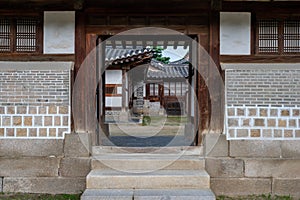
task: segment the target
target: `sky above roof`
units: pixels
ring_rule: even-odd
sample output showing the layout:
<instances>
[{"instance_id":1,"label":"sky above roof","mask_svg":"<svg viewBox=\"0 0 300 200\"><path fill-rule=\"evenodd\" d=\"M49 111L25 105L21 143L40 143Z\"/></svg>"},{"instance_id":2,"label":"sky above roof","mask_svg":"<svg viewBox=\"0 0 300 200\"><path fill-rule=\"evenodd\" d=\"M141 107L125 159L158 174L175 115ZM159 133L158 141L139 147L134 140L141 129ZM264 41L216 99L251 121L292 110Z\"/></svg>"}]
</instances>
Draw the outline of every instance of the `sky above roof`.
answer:
<instances>
[{"instance_id":1,"label":"sky above roof","mask_svg":"<svg viewBox=\"0 0 300 200\"><path fill-rule=\"evenodd\" d=\"M188 48L184 49L183 46L178 46L177 49L174 49L173 46L168 46L167 49L163 50L162 52L162 56L166 57L170 57L170 62L173 62L181 59L187 54L189 50Z\"/></svg>"}]
</instances>

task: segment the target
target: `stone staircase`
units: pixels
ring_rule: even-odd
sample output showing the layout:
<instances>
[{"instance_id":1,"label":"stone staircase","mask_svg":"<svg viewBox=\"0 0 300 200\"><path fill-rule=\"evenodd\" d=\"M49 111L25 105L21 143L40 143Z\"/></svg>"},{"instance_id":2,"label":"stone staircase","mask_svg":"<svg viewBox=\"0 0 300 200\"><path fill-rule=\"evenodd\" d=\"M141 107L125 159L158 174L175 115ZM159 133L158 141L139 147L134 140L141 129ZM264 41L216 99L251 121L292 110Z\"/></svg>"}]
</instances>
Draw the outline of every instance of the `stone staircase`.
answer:
<instances>
[{"instance_id":1,"label":"stone staircase","mask_svg":"<svg viewBox=\"0 0 300 200\"><path fill-rule=\"evenodd\" d=\"M81 200L164 200L215 200L215 196L210 189L210 178L205 169L205 160L201 157L202 151L200 147L184 147L146 148L141 148L99 147L93 147L92 153L93 157L92 162L92 171L87 175L86 189L81 198Z\"/></svg>"}]
</instances>

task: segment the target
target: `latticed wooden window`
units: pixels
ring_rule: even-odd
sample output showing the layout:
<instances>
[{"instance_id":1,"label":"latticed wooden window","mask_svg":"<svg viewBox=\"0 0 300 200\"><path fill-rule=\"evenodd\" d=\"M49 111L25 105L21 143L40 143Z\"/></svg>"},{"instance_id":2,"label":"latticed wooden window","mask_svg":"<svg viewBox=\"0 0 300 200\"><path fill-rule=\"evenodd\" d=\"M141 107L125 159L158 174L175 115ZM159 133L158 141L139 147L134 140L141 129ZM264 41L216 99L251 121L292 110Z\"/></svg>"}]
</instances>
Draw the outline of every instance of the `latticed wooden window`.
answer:
<instances>
[{"instance_id":1,"label":"latticed wooden window","mask_svg":"<svg viewBox=\"0 0 300 200\"><path fill-rule=\"evenodd\" d=\"M300 20L296 21L297 20L290 20L288 21L284 21L284 45L283 49L284 53L300 53Z\"/></svg>"},{"instance_id":2,"label":"latticed wooden window","mask_svg":"<svg viewBox=\"0 0 300 200\"><path fill-rule=\"evenodd\" d=\"M260 54L295 54L300 53L300 20L266 19L258 20L257 33L258 37L257 38L257 52Z\"/></svg>"},{"instance_id":3,"label":"latticed wooden window","mask_svg":"<svg viewBox=\"0 0 300 200\"><path fill-rule=\"evenodd\" d=\"M278 37L278 21L274 20L260 20L258 23L258 49L259 53L277 53L279 48Z\"/></svg>"},{"instance_id":4,"label":"latticed wooden window","mask_svg":"<svg viewBox=\"0 0 300 200\"><path fill-rule=\"evenodd\" d=\"M32 53L41 52L42 48L41 47L41 33L42 35L41 28L42 30L40 19L31 17L17 18L4 17L0 19L0 53Z\"/></svg>"},{"instance_id":5,"label":"latticed wooden window","mask_svg":"<svg viewBox=\"0 0 300 200\"><path fill-rule=\"evenodd\" d=\"M11 48L10 49L11 39L11 27L10 20L6 19L0 19L0 52L10 52Z\"/></svg>"}]
</instances>

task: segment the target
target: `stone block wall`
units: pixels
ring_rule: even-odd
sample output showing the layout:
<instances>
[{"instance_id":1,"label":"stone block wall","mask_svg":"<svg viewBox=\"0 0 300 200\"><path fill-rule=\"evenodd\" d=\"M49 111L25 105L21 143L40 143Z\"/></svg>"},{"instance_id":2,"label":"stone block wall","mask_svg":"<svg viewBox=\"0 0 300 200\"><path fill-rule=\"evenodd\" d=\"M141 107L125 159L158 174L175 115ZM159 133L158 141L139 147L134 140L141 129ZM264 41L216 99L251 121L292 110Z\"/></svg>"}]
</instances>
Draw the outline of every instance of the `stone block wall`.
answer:
<instances>
[{"instance_id":1,"label":"stone block wall","mask_svg":"<svg viewBox=\"0 0 300 200\"><path fill-rule=\"evenodd\" d=\"M299 169L300 163L300 141L290 141L268 140L261 141L257 140L226 140L226 136L222 134L207 134L204 138L204 151L206 163L206 169L211 178L211 188L216 195L235 196L260 195L262 194L283 195L289 195L295 199L300 199L300 173Z\"/></svg>"},{"instance_id":2,"label":"stone block wall","mask_svg":"<svg viewBox=\"0 0 300 200\"><path fill-rule=\"evenodd\" d=\"M226 72L226 80L225 84L226 90L226 100L225 129L228 139L254 139L289 140L300 140L300 90L298 86L300 79L300 64L222 64Z\"/></svg>"},{"instance_id":3,"label":"stone block wall","mask_svg":"<svg viewBox=\"0 0 300 200\"><path fill-rule=\"evenodd\" d=\"M78 194L85 190L86 186L86 177L90 170L90 157L89 150L85 148L87 142L89 142L87 133L81 134L82 135L72 133L66 135L64 140L60 139L10 139L0 140L0 165L1 169L0 174L0 191L6 193L37 193L60 194Z\"/></svg>"},{"instance_id":4,"label":"stone block wall","mask_svg":"<svg viewBox=\"0 0 300 200\"><path fill-rule=\"evenodd\" d=\"M70 83L71 73L73 62L0 62L0 138L63 138L65 133L70 133L70 117L71 113L70 102Z\"/></svg>"}]
</instances>

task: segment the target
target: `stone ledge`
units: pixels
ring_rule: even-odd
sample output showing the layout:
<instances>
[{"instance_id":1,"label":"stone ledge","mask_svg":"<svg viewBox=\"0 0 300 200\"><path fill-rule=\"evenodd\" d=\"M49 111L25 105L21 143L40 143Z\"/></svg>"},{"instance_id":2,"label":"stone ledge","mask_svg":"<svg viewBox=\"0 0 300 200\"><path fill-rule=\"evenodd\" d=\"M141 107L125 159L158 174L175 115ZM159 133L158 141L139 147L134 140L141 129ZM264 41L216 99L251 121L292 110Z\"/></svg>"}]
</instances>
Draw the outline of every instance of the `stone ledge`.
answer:
<instances>
[{"instance_id":1,"label":"stone ledge","mask_svg":"<svg viewBox=\"0 0 300 200\"><path fill-rule=\"evenodd\" d=\"M282 155L283 158L299 158L300 160L300 140L296 141L282 141L281 145Z\"/></svg>"},{"instance_id":2,"label":"stone ledge","mask_svg":"<svg viewBox=\"0 0 300 200\"><path fill-rule=\"evenodd\" d=\"M53 177L58 176L58 172L59 160L58 158L50 158L32 157L28 157L24 158L0 158L0 176L3 177L28 177L32 176L37 177Z\"/></svg>"},{"instance_id":3,"label":"stone ledge","mask_svg":"<svg viewBox=\"0 0 300 200\"><path fill-rule=\"evenodd\" d=\"M295 198L296 199L300 199L300 178L294 179L274 179L273 182L273 189L272 193L276 195L289 195Z\"/></svg>"},{"instance_id":4,"label":"stone ledge","mask_svg":"<svg viewBox=\"0 0 300 200\"><path fill-rule=\"evenodd\" d=\"M3 192L14 193L36 193L59 194L78 194L85 190L86 185L86 181L85 178L74 178L52 177L42 177L38 178L34 177L5 177L3 180Z\"/></svg>"},{"instance_id":5,"label":"stone ledge","mask_svg":"<svg viewBox=\"0 0 300 200\"><path fill-rule=\"evenodd\" d=\"M226 135L224 134L205 134L204 136L204 140L203 144L204 148L204 155L208 157L227 157L228 155L228 142L226 139Z\"/></svg>"},{"instance_id":6,"label":"stone ledge","mask_svg":"<svg viewBox=\"0 0 300 200\"><path fill-rule=\"evenodd\" d=\"M272 184L271 179L243 178L211 178L211 188L216 195L237 196L258 195L271 193Z\"/></svg>"},{"instance_id":7,"label":"stone ledge","mask_svg":"<svg viewBox=\"0 0 300 200\"><path fill-rule=\"evenodd\" d=\"M67 157L89 157L90 155L91 149L90 151L91 146L90 142L89 135L88 133L73 133L65 135L64 146L64 155Z\"/></svg>"},{"instance_id":8,"label":"stone ledge","mask_svg":"<svg viewBox=\"0 0 300 200\"><path fill-rule=\"evenodd\" d=\"M278 177L293 178L297 177L300 178L299 168L300 164L300 160L294 159L245 159L245 176L248 177Z\"/></svg>"},{"instance_id":9,"label":"stone ledge","mask_svg":"<svg viewBox=\"0 0 300 200\"><path fill-rule=\"evenodd\" d=\"M83 177L85 178L90 171L91 169L91 164L90 166L91 160L92 159L84 157L86 158L63 158L61 161L60 167L59 171L61 176L66 177Z\"/></svg>"},{"instance_id":10,"label":"stone ledge","mask_svg":"<svg viewBox=\"0 0 300 200\"><path fill-rule=\"evenodd\" d=\"M229 152L229 156L232 157L248 157L267 158L280 158L281 156L281 149L280 147L281 141L271 141L251 140L233 140L229 142L230 149Z\"/></svg>"},{"instance_id":11,"label":"stone ledge","mask_svg":"<svg viewBox=\"0 0 300 200\"><path fill-rule=\"evenodd\" d=\"M239 159L223 158L208 158L205 160L206 170L212 178L213 177L243 177L244 175L244 164L243 160Z\"/></svg>"},{"instance_id":12,"label":"stone ledge","mask_svg":"<svg viewBox=\"0 0 300 200\"><path fill-rule=\"evenodd\" d=\"M62 156L63 154L63 140L61 139L24 139L20 140L16 139L2 139L4 140L0 140L0 157L33 157L37 156L39 157L58 156Z\"/></svg>"}]
</instances>

